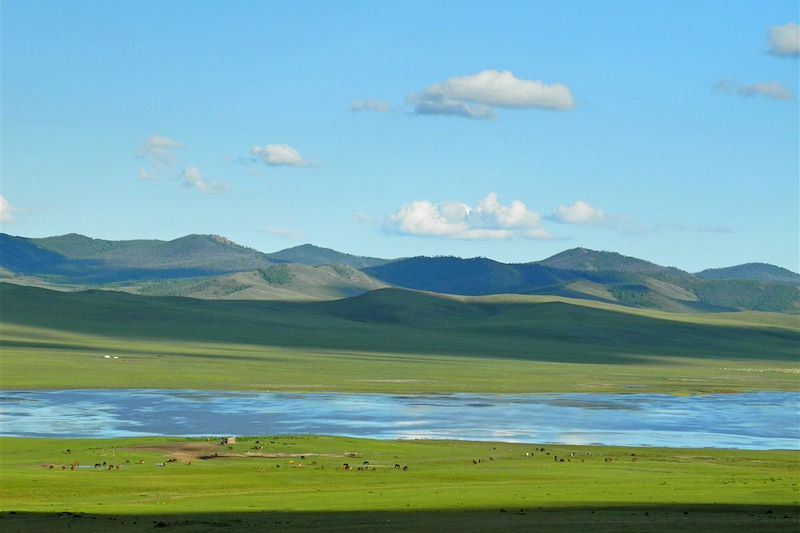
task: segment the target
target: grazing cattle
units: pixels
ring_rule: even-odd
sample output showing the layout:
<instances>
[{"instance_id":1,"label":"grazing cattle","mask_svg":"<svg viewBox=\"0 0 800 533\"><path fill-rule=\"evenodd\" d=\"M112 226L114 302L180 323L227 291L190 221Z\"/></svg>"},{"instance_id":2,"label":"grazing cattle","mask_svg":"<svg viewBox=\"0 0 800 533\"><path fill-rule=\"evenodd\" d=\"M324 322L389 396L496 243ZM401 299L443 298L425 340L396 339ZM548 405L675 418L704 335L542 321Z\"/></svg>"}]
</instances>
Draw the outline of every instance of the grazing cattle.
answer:
<instances>
[{"instance_id":1,"label":"grazing cattle","mask_svg":"<svg viewBox=\"0 0 800 533\"><path fill-rule=\"evenodd\" d=\"M351 468L349 464L348 463L344 463L343 465L343 469L346 471L349 471Z\"/></svg>"},{"instance_id":2,"label":"grazing cattle","mask_svg":"<svg viewBox=\"0 0 800 533\"><path fill-rule=\"evenodd\" d=\"M402 470L404 471L408 471L408 466L403 466Z\"/></svg>"},{"instance_id":3,"label":"grazing cattle","mask_svg":"<svg viewBox=\"0 0 800 533\"><path fill-rule=\"evenodd\" d=\"M394 468L399 470L402 467L398 464L396 464L395 463Z\"/></svg>"},{"instance_id":4,"label":"grazing cattle","mask_svg":"<svg viewBox=\"0 0 800 533\"><path fill-rule=\"evenodd\" d=\"M49 469L52 470L54 469L54 465L50 464L52 465L49 465Z\"/></svg>"},{"instance_id":5,"label":"grazing cattle","mask_svg":"<svg viewBox=\"0 0 800 533\"><path fill-rule=\"evenodd\" d=\"M97 462L94 466L94 468L99 468L102 466L98 463Z\"/></svg>"},{"instance_id":6,"label":"grazing cattle","mask_svg":"<svg viewBox=\"0 0 800 533\"><path fill-rule=\"evenodd\" d=\"M478 464L478 461L474 459L472 460L473 464Z\"/></svg>"}]
</instances>

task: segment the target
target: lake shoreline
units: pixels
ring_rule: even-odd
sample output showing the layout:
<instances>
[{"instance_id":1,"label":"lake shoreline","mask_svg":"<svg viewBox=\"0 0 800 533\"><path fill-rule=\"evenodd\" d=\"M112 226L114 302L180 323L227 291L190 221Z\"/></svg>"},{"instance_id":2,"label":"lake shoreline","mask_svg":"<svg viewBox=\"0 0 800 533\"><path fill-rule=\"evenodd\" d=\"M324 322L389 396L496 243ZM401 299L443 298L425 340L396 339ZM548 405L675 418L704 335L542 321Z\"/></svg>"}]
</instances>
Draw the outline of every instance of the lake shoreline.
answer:
<instances>
[{"instance_id":1,"label":"lake shoreline","mask_svg":"<svg viewBox=\"0 0 800 533\"><path fill-rule=\"evenodd\" d=\"M275 435L319 435L386 440L431 440L490 441L614 446L669 447L679 443L684 448L774 450L800 450L799 392L761 392L684 397L638 393L616 394L587 393L535 394L402 394L268 393L149 389L118 390L110 389L51 391L3 391L0 395L0 435L36 438L100 438L166 436L177 437Z\"/></svg>"}]
</instances>

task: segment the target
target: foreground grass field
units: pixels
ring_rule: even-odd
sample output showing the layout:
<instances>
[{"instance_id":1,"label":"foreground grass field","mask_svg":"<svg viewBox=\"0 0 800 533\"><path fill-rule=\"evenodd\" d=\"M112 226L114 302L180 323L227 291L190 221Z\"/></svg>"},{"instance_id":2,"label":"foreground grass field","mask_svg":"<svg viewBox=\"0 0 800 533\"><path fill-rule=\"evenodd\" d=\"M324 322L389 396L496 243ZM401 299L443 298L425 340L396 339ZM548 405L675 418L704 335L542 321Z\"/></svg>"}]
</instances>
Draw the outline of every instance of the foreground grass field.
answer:
<instances>
[{"instance_id":1,"label":"foreground grass field","mask_svg":"<svg viewBox=\"0 0 800 533\"><path fill-rule=\"evenodd\" d=\"M367 530L385 526L403 530L487 530L524 531L536 527L552 530L618 531L622 528L663 532L688 528L716 531L787 531L800 525L800 457L797 452L761 452L528 445L496 443L421 441L388 442L322 437L267 437L241 440L230 448L205 439L40 440L0 438L0 526L4 531L95 530L143 531L157 526L185 530L213 530L225 526L289 529Z\"/></svg>"}]
</instances>

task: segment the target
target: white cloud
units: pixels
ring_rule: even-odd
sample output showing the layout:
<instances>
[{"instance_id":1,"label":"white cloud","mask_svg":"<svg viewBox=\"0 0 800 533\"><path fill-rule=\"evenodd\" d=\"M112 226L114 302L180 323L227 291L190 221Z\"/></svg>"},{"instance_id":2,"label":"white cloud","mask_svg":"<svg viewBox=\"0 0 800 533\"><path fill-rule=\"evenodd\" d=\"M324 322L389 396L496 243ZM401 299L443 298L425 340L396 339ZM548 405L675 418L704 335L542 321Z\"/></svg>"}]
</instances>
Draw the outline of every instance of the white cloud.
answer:
<instances>
[{"instance_id":1,"label":"white cloud","mask_svg":"<svg viewBox=\"0 0 800 533\"><path fill-rule=\"evenodd\" d=\"M789 101L794 100L794 95L788 88L777 82L765 82L748 85L737 84L734 80L726 79L720 81L713 86L714 91L724 94L738 94L745 97L754 96L762 96L783 101Z\"/></svg>"},{"instance_id":2,"label":"white cloud","mask_svg":"<svg viewBox=\"0 0 800 533\"><path fill-rule=\"evenodd\" d=\"M154 135L147 138L137 153L137 157L144 159L153 164L159 166L172 166L176 163L175 154L176 150L182 148L182 145L171 139L160 135Z\"/></svg>"},{"instance_id":3,"label":"white cloud","mask_svg":"<svg viewBox=\"0 0 800 533\"><path fill-rule=\"evenodd\" d=\"M312 164L303 158L297 150L286 144L271 144L263 147L255 146L250 151L251 155L255 157L266 165L273 166L308 166Z\"/></svg>"},{"instance_id":4,"label":"white cloud","mask_svg":"<svg viewBox=\"0 0 800 533\"><path fill-rule=\"evenodd\" d=\"M553 110L567 110L574 107L574 101L569 88L562 84L546 84L541 81L518 79L509 71L484 70L478 74L451 78L443 82L431 85L423 92L410 95L406 101L414 107L414 112L418 114L435 114L454 115L482 119L493 118L493 107L512 108L537 108Z\"/></svg>"},{"instance_id":5,"label":"white cloud","mask_svg":"<svg viewBox=\"0 0 800 533\"><path fill-rule=\"evenodd\" d=\"M229 186L229 184L222 182L207 181L202 175L199 169L195 167L188 167L181 173L184 180L183 185L186 187L193 188L198 191L204 193L223 193Z\"/></svg>"},{"instance_id":6,"label":"white cloud","mask_svg":"<svg viewBox=\"0 0 800 533\"><path fill-rule=\"evenodd\" d=\"M304 238L304 234L302 231L285 228L268 227L261 230L263 233L284 238L291 240L299 240Z\"/></svg>"},{"instance_id":7,"label":"white cloud","mask_svg":"<svg viewBox=\"0 0 800 533\"><path fill-rule=\"evenodd\" d=\"M138 175L140 180L146 181L150 181L156 179L156 176L152 173L143 168L139 168Z\"/></svg>"},{"instance_id":8,"label":"white cloud","mask_svg":"<svg viewBox=\"0 0 800 533\"><path fill-rule=\"evenodd\" d=\"M385 221L384 230L408 235L467 240L504 240L516 238L533 239L547 239L551 236L541 227L541 220L538 214L527 209L523 202L516 200L507 206L500 204L495 193L490 193L474 207L461 202L445 202L437 204L427 201L415 201L404 205Z\"/></svg>"},{"instance_id":9,"label":"white cloud","mask_svg":"<svg viewBox=\"0 0 800 533\"><path fill-rule=\"evenodd\" d=\"M608 223L611 219L603 210L592 206L586 202L579 200L570 206L560 206L548 218L561 223L581 225L599 225Z\"/></svg>"},{"instance_id":10,"label":"white cloud","mask_svg":"<svg viewBox=\"0 0 800 533\"><path fill-rule=\"evenodd\" d=\"M353 112L370 111L384 113L390 111L391 109L389 104L385 102L377 100L354 100L351 105L351 111Z\"/></svg>"},{"instance_id":11,"label":"white cloud","mask_svg":"<svg viewBox=\"0 0 800 533\"><path fill-rule=\"evenodd\" d=\"M751 85L741 85L738 90L741 95L746 96L750 96L759 95L783 101L790 101L794 99L794 95L788 88L777 82L769 82L765 83L758 83Z\"/></svg>"},{"instance_id":12,"label":"white cloud","mask_svg":"<svg viewBox=\"0 0 800 533\"><path fill-rule=\"evenodd\" d=\"M0 195L0 222L5 223L11 223L15 222L14 213L19 210L13 206L3 195Z\"/></svg>"},{"instance_id":13,"label":"white cloud","mask_svg":"<svg viewBox=\"0 0 800 533\"><path fill-rule=\"evenodd\" d=\"M772 54L782 56L795 56L800 55L800 26L796 23L788 23L783 26L774 26L769 29L769 41Z\"/></svg>"}]
</instances>

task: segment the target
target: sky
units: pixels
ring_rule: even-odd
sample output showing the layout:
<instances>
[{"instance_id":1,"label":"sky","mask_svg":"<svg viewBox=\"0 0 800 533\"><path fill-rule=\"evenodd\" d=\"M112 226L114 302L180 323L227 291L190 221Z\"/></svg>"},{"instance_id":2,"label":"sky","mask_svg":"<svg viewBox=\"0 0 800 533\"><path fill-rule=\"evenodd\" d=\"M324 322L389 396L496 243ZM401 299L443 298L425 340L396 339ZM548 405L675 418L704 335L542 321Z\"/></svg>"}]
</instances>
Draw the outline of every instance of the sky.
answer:
<instances>
[{"instance_id":1,"label":"sky","mask_svg":"<svg viewBox=\"0 0 800 533\"><path fill-rule=\"evenodd\" d=\"M103 239L172 239L192 233L217 234L267 253L307 242L355 254L382 257L426 255L482 256L509 262L535 261L573 247L609 250L692 271L757 261L800 270L800 4L796 1L497 1L149 1L2 0L2 168L0 222L3 232L31 237L78 233Z\"/></svg>"}]
</instances>

